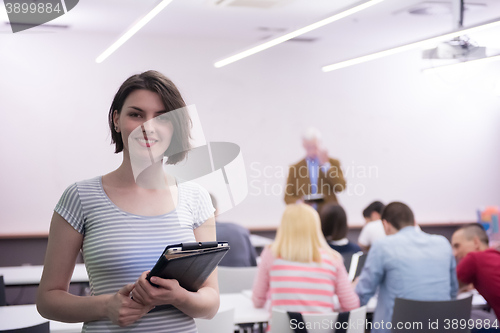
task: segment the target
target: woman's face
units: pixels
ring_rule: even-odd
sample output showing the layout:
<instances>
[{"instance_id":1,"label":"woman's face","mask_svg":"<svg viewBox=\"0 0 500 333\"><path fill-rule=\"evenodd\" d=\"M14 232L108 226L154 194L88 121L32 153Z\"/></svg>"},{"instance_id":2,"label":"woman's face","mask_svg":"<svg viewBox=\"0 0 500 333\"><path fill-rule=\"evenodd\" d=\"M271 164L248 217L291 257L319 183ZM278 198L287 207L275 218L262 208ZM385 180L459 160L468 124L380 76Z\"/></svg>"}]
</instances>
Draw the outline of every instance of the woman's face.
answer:
<instances>
[{"instance_id":1,"label":"woman's face","mask_svg":"<svg viewBox=\"0 0 500 333\"><path fill-rule=\"evenodd\" d=\"M142 159L149 159L154 158L155 161L162 157L170 144L174 130L171 122L165 114L165 108L160 98L157 93L147 90L135 90L129 95L125 101L120 114L115 110L113 116L115 125L122 136L124 146L124 150L128 151L130 155Z\"/></svg>"}]
</instances>

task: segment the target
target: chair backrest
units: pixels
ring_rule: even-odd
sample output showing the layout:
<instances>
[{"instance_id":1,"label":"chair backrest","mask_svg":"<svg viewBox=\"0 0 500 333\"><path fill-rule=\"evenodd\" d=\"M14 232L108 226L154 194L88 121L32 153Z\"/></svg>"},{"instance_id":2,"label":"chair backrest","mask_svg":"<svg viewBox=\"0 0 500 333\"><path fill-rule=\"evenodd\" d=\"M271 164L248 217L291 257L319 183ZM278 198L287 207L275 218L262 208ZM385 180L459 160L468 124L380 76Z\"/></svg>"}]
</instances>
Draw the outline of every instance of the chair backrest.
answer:
<instances>
[{"instance_id":1,"label":"chair backrest","mask_svg":"<svg viewBox=\"0 0 500 333\"><path fill-rule=\"evenodd\" d=\"M3 277L4 276L0 275L0 306L4 306L7 305L6 302L5 286Z\"/></svg>"},{"instance_id":2,"label":"chair backrest","mask_svg":"<svg viewBox=\"0 0 500 333\"><path fill-rule=\"evenodd\" d=\"M331 333L340 331L335 328L340 328L340 323L336 324L339 317L339 312L331 312L333 313L309 314L303 314L302 316L308 333ZM294 328L299 325L296 321L291 321L286 311L278 309L273 309L270 323L271 333L294 333ZM364 333L365 331L366 306L364 306L349 312L349 318L347 322L344 326L346 333Z\"/></svg>"},{"instance_id":3,"label":"chair backrest","mask_svg":"<svg viewBox=\"0 0 500 333\"><path fill-rule=\"evenodd\" d=\"M48 321L41 324L33 326L16 329L8 330L0 330L0 333L50 333L49 321L48 323Z\"/></svg>"},{"instance_id":4,"label":"chair backrest","mask_svg":"<svg viewBox=\"0 0 500 333\"><path fill-rule=\"evenodd\" d=\"M448 331L469 333L470 331L467 326L459 323L466 323L470 318L472 302L472 296L466 298L462 299L446 301L419 301L397 298L395 300L392 322L392 328L391 332L402 332L407 333L416 332L420 333L427 330L431 330L437 332L443 332ZM458 326L452 326L454 322L458 323Z\"/></svg>"},{"instance_id":5,"label":"chair backrest","mask_svg":"<svg viewBox=\"0 0 500 333\"><path fill-rule=\"evenodd\" d=\"M222 333L233 333L235 324L234 323L234 307L221 310L210 320L196 318L195 321L197 327L198 333L211 333L215 332Z\"/></svg>"},{"instance_id":6,"label":"chair backrest","mask_svg":"<svg viewBox=\"0 0 500 333\"><path fill-rule=\"evenodd\" d=\"M255 276L257 272L257 267L232 267L218 266L218 271L219 293L237 293L246 290L252 289Z\"/></svg>"}]
</instances>

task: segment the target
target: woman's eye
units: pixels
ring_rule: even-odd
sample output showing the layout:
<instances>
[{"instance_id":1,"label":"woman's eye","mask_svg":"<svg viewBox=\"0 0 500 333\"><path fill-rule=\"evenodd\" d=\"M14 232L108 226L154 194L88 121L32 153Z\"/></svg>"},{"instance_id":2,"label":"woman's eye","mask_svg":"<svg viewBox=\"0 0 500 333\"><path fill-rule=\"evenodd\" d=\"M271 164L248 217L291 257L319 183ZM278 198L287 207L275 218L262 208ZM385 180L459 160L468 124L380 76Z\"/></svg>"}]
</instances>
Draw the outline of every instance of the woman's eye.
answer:
<instances>
[{"instance_id":1,"label":"woman's eye","mask_svg":"<svg viewBox=\"0 0 500 333\"><path fill-rule=\"evenodd\" d=\"M135 118L142 116L140 114L136 113L132 113L128 115Z\"/></svg>"},{"instance_id":2,"label":"woman's eye","mask_svg":"<svg viewBox=\"0 0 500 333\"><path fill-rule=\"evenodd\" d=\"M169 122L171 121L171 117L166 113L161 115L160 115L155 118L158 122L160 122L164 123Z\"/></svg>"}]
</instances>

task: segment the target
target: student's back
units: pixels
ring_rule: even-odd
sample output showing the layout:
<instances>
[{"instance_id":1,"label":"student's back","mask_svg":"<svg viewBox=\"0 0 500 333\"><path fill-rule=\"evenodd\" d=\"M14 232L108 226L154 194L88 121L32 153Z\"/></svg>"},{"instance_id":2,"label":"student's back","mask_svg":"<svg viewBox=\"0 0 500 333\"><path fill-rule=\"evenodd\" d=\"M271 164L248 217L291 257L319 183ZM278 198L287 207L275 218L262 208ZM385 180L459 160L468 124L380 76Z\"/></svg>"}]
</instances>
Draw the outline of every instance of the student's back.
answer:
<instances>
[{"instance_id":1,"label":"student's back","mask_svg":"<svg viewBox=\"0 0 500 333\"><path fill-rule=\"evenodd\" d=\"M426 301L443 301L456 298L458 287L455 270L456 264L449 242L442 236L426 234L415 226L413 214L409 207L402 203L395 202L388 205L385 209L382 216L384 227L388 236L374 242L370 250L356 288L362 305L366 304L379 288L379 294L373 320L374 323L391 322L395 298L401 298ZM390 332L386 325L377 329L375 325L371 333Z\"/></svg>"},{"instance_id":2,"label":"student's back","mask_svg":"<svg viewBox=\"0 0 500 333\"><path fill-rule=\"evenodd\" d=\"M420 231L414 227L406 227L396 234L380 239L374 243L372 250L383 253L386 270L386 285L390 285L395 289L399 289L397 297L407 298L415 300L448 300L452 297L451 288L451 279L455 266L455 260L452 254L451 246L445 237L438 235L433 235Z\"/></svg>"},{"instance_id":3,"label":"student's back","mask_svg":"<svg viewBox=\"0 0 500 333\"><path fill-rule=\"evenodd\" d=\"M216 232L218 241L227 241L230 246L230 251L228 251L226 255L219 264L220 266L239 267L245 267L256 266L256 257L257 257L255 249L251 243L249 238L250 234L247 229L239 225L232 223L226 223L216 222Z\"/></svg>"},{"instance_id":4,"label":"student's back","mask_svg":"<svg viewBox=\"0 0 500 333\"><path fill-rule=\"evenodd\" d=\"M266 247L262 253L257 275L254 284L252 297L254 305L259 308L264 306L269 295L271 299L271 307L294 312L334 312L334 306L333 297L338 294L340 305L344 311L349 311L359 306L359 299L353 290L340 255L329 247L321 231L319 215L313 208L304 204L288 205L284 213L274 241L271 247Z\"/></svg>"}]
</instances>

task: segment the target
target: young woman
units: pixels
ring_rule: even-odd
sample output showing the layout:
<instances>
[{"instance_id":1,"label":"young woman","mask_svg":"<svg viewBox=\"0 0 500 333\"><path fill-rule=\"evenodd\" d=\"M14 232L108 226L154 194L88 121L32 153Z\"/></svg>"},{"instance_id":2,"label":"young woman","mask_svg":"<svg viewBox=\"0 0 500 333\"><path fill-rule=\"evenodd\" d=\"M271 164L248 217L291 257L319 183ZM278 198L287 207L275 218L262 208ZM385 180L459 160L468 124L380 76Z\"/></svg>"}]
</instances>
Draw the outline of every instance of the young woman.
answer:
<instances>
[{"instance_id":1,"label":"young woman","mask_svg":"<svg viewBox=\"0 0 500 333\"><path fill-rule=\"evenodd\" d=\"M173 164L183 160L190 145L190 119L179 91L171 81L157 71L149 71L128 78L121 86L115 96L109 112L109 123L116 154L123 151L123 161L119 168L105 175L75 183L66 189L57 205L52 219L43 274L37 296L37 306L40 314L46 318L66 322L85 322L83 332L121 332L120 326L127 327L126 332L197 332L193 317L211 318L216 314L219 304L217 277L215 271L197 292L190 292L179 286L176 280L151 278L160 288L153 287L145 277L167 245L184 242L216 240L213 210L208 192L199 186L188 182L178 183L175 178L164 173L162 163L163 154L169 157L166 163ZM91 296L75 296L67 292L77 256L81 249L90 281Z\"/></svg>"},{"instance_id":2,"label":"young woman","mask_svg":"<svg viewBox=\"0 0 500 333\"><path fill-rule=\"evenodd\" d=\"M335 203L331 203L324 206L320 212L320 216L323 234L331 248L342 254L361 252L361 248L357 244L350 242L347 238L348 225L347 224L347 217L344 209L339 205Z\"/></svg>"},{"instance_id":3,"label":"young woman","mask_svg":"<svg viewBox=\"0 0 500 333\"><path fill-rule=\"evenodd\" d=\"M281 224L277 231L276 239L270 247L264 249L261 255L261 260L253 289L253 302L255 307L260 308L265 305L268 293L270 294L271 308L276 308L294 312L322 313L334 311L334 296L337 295L342 309L348 311L359 307L359 299L353 290L340 255L329 247L321 232L319 216L313 208L305 204L293 204L287 206L282 218Z\"/></svg>"}]
</instances>

